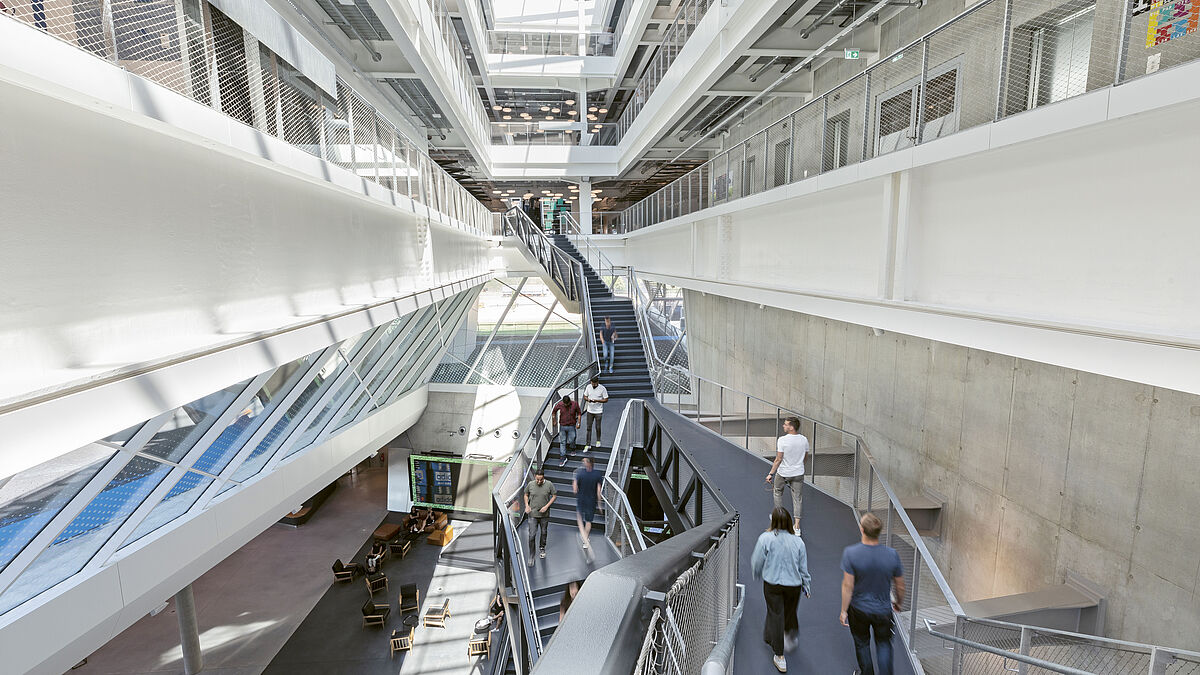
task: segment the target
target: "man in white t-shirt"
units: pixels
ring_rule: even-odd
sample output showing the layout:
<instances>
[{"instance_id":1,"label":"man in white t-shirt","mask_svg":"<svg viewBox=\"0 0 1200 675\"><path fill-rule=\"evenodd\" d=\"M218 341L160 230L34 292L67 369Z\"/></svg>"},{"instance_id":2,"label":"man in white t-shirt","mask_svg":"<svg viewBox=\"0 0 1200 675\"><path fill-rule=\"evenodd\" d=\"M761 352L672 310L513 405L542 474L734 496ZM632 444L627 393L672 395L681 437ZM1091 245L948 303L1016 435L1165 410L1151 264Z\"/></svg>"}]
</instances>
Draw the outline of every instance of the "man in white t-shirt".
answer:
<instances>
[{"instance_id":1,"label":"man in white t-shirt","mask_svg":"<svg viewBox=\"0 0 1200 675\"><path fill-rule=\"evenodd\" d=\"M590 450L593 421L595 425L597 445L602 442L602 416L604 403L608 401L609 396L605 387L601 385L598 376L593 375L588 386L584 390L586 436L584 454Z\"/></svg>"},{"instance_id":2,"label":"man in white t-shirt","mask_svg":"<svg viewBox=\"0 0 1200 675\"><path fill-rule=\"evenodd\" d=\"M782 497L785 486L791 488L793 509L794 527L797 535L800 535L800 523L802 510L803 488L806 455L809 451L809 443L807 438L799 433L800 419L790 415L783 422L784 435L778 438L776 456L765 481L773 485L774 506L778 508L782 506Z\"/></svg>"}]
</instances>

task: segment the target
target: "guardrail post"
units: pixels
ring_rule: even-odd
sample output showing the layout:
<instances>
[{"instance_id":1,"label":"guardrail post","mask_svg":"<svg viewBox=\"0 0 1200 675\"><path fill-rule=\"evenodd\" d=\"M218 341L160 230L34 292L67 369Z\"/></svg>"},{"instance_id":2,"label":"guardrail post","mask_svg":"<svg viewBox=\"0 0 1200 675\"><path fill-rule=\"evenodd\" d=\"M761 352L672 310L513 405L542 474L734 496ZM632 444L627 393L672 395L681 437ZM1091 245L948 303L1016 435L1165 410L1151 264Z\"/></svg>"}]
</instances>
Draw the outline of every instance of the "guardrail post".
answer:
<instances>
[{"instance_id":1,"label":"guardrail post","mask_svg":"<svg viewBox=\"0 0 1200 675\"><path fill-rule=\"evenodd\" d=\"M115 63L119 61L112 8L112 0L103 0L101 7L102 30L105 44L111 53L111 60ZM180 30L179 41L181 49L185 51L185 57L188 43L186 33L186 25L183 20L180 7L175 10L181 15L177 25ZM190 83L190 67L183 68L188 74L188 79ZM186 67L188 64L187 59L183 58ZM191 91L189 86L189 96Z\"/></svg>"},{"instance_id":2,"label":"guardrail post","mask_svg":"<svg viewBox=\"0 0 1200 675\"><path fill-rule=\"evenodd\" d=\"M963 667L964 645L954 642L951 670L951 675L961 675ZM965 636L965 624L963 616L956 616L954 633L956 637L961 638Z\"/></svg>"},{"instance_id":3,"label":"guardrail post","mask_svg":"<svg viewBox=\"0 0 1200 675\"><path fill-rule=\"evenodd\" d=\"M927 88L929 48L929 39L922 40L922 52L921 77L919 81L918 94L918 107L915 132L914 137L914 145L920 145L923 141L923 130L925 117L924 110Z\"/></svg>"},{"instance_id":4,"label":"guardrail post","mask_svg":"<svg viewBox=\"0 0 1200 675\"><path fill-rule=\"evenodd\" d=\"M1169 652L1158 647L1153 647L1151 651L1151 656L1149 670L1149 675L1166 675L1168 666L1175 660L1174 655Z\"/></svg>"},{"instance_id":5,"label":"guardrail post","mask_svg":"<svg viewBox=\"0 0 1200 675\"><path fill-rule=\"evenodd\" d=\"M1118 51L1116 61L1116 70L1114 74L1114 85L1119 84L1124 80L1124 72L1127 64L1128 52L1129 35L1131 20L1131 0L1126 0L1122 4L1122 17L1120 30L1118 36L1117 47Z\"/></svg>"},{"instance_id":6,"label":"guardrail post","mask_svg":"<svg viewBox=\"0 0 1200 675\"><path fill-rule=\"evenodd\" d=\"M917 623L918 605L917 603L919 594L921 557L919 548L914 545L914 557L912 575L912 587L909 599L910 603L910 625L909 632L910 650L913 650L913 636L915 632Z\"/></svg>"},{"instance_id":7,"label":"guardrail post","mask_svg":"<svg viewBox=\"0 0 1200 675\"><path fill-rule=\"evenodd\" d=\"M724 417L723 410L723 394L724 386L719 387L719 433L723 438L723 421Z\"/></svg>"},{"instance_id":8,"label":"guardrail post","mask_svg":"<svg viewBox=\"0 0 1200 675\"><path fill-rule=\"evenodd\" d=\"M1029 656L1030 652L1032 637L1032 630L1027 626L1022 626L1020 630L1020 639L1019 654L1025 656ZM1018 662L1018 675L1027 675L1029 666L1026 663Z\"/></svg>"},{"instance_id":9,"label":"guardrail post","mask_svg":"<svg viewBox=\"0 0 1200 675\"><path fill-rule=\"evenodd\" d=\"M745 418L746 422L745 431L745 441L744 446L747 451L749 451L750 423L750 406L751 398L748 394L746 400L746 413Z\"/></svg>"},{"instance_id":10,"label":"guardrail post","mask_svg":"<svg viewBox=\"0 0 1200 675\"><path fill-rule=\"evenodd\" d=\"M1005 0L1002 24L1002 37L998 78L997 102L995 116L996 122L1004 117L1006 99L1005 92L1007 85L1007 70L1011 45L1010 37L1013 0Z\"/></svg>"}]
</instances>

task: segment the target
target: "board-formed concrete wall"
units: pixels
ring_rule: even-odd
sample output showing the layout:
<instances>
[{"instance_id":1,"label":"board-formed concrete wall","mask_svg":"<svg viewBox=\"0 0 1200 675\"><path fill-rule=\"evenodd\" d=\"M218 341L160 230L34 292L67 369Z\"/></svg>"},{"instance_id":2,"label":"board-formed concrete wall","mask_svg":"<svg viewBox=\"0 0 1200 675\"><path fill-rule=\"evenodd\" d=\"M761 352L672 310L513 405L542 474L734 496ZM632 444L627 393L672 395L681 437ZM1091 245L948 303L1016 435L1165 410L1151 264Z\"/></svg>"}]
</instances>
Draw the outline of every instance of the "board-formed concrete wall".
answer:
<instances>
[{"instance_id":1,"label":"board-formed concrete wall","mask_svg":"<svg viewBox=\"0 0 1200 675\"><path fill-rule=\"evenodd\" d=\"M934 553L960 601L1028 591L1064 582L1068 569L1101 586L1108 597L1107 635L1192 649L1200 643L1200 538L1196 537L1195 505L1200 502L1200 473L1193 457L1200 439L1200 396L891 332L876 336L870 328L692 291L685 291L691 365L700 374L864 436L886 477L900 494L931 490L946 498L945 527Z\"/></svg>"}]
</instances>

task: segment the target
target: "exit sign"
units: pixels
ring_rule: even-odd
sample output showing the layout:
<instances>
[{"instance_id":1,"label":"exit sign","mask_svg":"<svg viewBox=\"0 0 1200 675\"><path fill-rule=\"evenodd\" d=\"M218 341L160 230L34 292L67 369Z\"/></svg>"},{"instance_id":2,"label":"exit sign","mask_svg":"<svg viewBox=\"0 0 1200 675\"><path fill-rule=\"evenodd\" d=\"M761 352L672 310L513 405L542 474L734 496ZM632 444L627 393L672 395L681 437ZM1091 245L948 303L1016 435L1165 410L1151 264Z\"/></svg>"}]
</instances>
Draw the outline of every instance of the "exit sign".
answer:
<instances>
[{"instance_id":1,"label":"exit sign","mask_svg":"<svg viewBox=\"0 0 1200 675\"><path fill-rule=\"evenodd\" d=\"M851 60L855 60L860 59L860 50L856 49L845 49L844 51L845 59Z\"/></svg>"}]
</instances>

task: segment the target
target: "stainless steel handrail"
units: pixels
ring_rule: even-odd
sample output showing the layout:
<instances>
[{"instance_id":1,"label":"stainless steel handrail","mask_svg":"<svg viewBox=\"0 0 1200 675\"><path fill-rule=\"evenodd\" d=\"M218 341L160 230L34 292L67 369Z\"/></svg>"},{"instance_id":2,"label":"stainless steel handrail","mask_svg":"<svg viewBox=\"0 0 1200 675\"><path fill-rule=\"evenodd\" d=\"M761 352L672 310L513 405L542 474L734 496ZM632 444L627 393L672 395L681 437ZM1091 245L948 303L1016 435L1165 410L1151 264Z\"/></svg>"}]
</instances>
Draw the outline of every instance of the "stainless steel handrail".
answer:
<instances>
[{"instance_id":1,"label":"stainless steel handrail","mask_svg":"<svg viewBox=\"0 0 1200 675\"><path fill-rule=\"evenodd\" d=\"M701 675L727 675L733 663L734 657L734 647L737 634L743 614L745 597L745 586L737 583L737 587L739 597L732 616L723 636L716 644L702 668Z\"/></svg>"}]
</instances>

